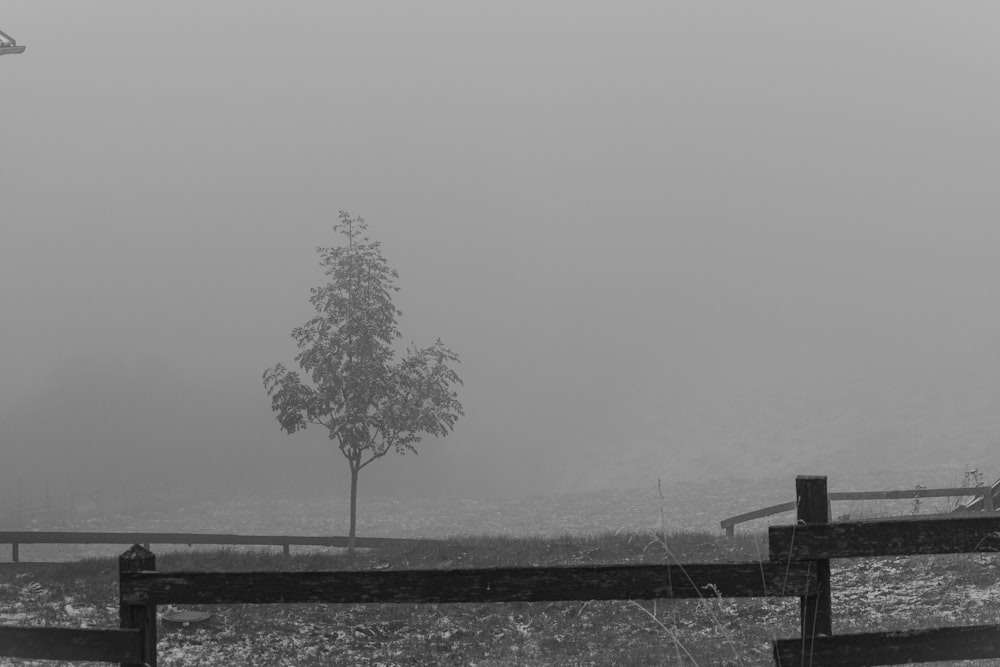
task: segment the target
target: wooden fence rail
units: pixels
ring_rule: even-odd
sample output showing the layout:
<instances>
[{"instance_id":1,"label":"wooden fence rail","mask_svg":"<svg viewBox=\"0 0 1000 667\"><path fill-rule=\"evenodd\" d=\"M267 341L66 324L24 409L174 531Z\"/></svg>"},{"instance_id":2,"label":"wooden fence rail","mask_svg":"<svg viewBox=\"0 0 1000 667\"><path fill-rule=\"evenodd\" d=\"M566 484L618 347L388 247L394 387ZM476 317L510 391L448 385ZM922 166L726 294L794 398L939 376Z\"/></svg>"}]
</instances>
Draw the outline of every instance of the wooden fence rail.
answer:
<instances>
[{"instance_id":1,"label":"wooden fence rail","mask_svg":"<svg viewBox=\"0 0 1000 667\"><path fill-rule=\"evenodd\" d=\"M824 525L770 526L769 531L769 552L771 560L815 560L835 558L879 557L888 556L995 552L1000 551L1000 516L965 516L957 518L953 515L948 518L935 518L920 520L888 520L833 523Z\"/></svg>"},{"instance_id":2,"label":"wooden fence rail","mask_svg":"<svg viewBox=\"0 0 1000 667\"><path fill-rule=\"evenodd\" d=\"M828 492L828 501L921 499L939 497L969 497L975 499L959 509L967 511L978 511L995 512L1000 498L1000 479L990 487L957 487L926 489L888 490L849 492ZM789 511L796 510L796 501L790 501L769 506L723 519L720 524L729 537L733 537L737 524ZM917 519L935 516L948 516L952 513L937 515L915 515Z\"/></svg>"},{"instance_id":3,"label":"wooden fence rail","mask_svg":"<svg viewBox=\"0 0 1000 667\"><path fill-rule=\"evenodd\" d=\"M155 610L157 605L175 604L374 603L464 603L689 598L784 596L809 596L820 590L814 568L809 564L741 563L735 564L651 565L614 565L349 572L162 572L149 571L121 572L119 586L122 605ZM144 656L148 664L155 666L155 653ZM140 556L145 550L135 545L131 550ZM156 632L154 623L147 632Z\"/></svg>"},{"instance_id":4,"label":"wooden fence rail","mask_svg":"<svg viewBox=\"0 0 1000 667\"><path fill-rule=\"evenodd\" d=\"M803 656L801 639L780 640L774 643L774 660L779 667L868 666L945 661L986 659L1000 656L1000 625L951 627L889 632L863 633L848 635L817 637L813 638L811 654Z\"/></svg>"},{"instance_id":5,"label":"wooden fence rail","mask_svg":"<svg viewBox=\"0 0 1000 667\"><path fill-rule=\"evenodd\" d=\"M265 545L282 546L285 556L290 555L290 546L321 546L347 548L349 538L344 536L239 535L229 534L146 532L90 532L0 531L0 544L11 544L12 562L20 562L20 545L27 544L143 544L148 549L151 544L219 545ZM417 539L358 537L355 544L359 548L381 548L389 545L431 541Z\"/></svg>"},{"instance_id":6,"label":"wooden fence rail","mask_svg":"<svg viewBox=\"0 0 1000 667\"><path fill-rule=\"evenodd\" d=\"M816 574L808 564L740 563L734 564L636 565L607 565L428 570L302 572L140 572L121 574L120 585L122 601L132 605L322 603L467 603L692 598L802 596L818 591Z\"/></svg>"},{"instance_id":7,"label":"wooden fence rail","mask_svg":"<svg viewBox=\"0 0 1000 667\"><path fill-rule=\"evenodd\" d=\"M142 656L142 632L137 629L89 629L34 627L0 626L0 655L10 657L72 661L122 662L133 663L139 662Z\"/></svg>"}]
</instances>

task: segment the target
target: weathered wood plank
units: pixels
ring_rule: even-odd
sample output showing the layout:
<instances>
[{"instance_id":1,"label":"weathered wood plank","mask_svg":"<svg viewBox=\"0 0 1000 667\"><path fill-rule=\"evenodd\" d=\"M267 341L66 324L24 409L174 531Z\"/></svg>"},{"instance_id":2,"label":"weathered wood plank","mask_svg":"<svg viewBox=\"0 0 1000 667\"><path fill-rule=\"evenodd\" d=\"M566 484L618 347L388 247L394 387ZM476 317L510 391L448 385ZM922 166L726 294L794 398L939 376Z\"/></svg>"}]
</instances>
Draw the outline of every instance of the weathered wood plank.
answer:
<instances>
[{"instance_id":1,"label":"weathered wood plank","mask_svg":"<svg viewBox=\"0 0 1000 667\"><path fill-rule=\"evenodd\" d=\"M140 633L140 653L137 660L121 660L120 667L157 667L157 621L156 606L152 604L137 605L120 600L119 608L120 628L125 629L134 629ZM126 573L155 570L155 555L137 544L119 556L119 579Z\"/></svg>"},{"instance_id":2,"label":"weathered wood plank","mask_svg":"<svg viewBox=\"0 0 1000 667\"><path fill-rule=\"evenodd\" d=\"M124 661L138 662L141 657L141 639L139 630L27 627L0 626L0 656L53 660L59 660L119 662Z\"/></svg>"},{"instance_id":3,"label":"weathered wood plank","mask_svg":"<svg viewBox=\"0 0 1000 667\"><path fill-rule=\"evenodd\" d=\"M635 599L726 597L800 596L816 590L816 578L807 564L742 563L732 564L656 565L623 565L440 570L303 572L152 572L122 573L120 583L122 601L134 604L356 603L483 602Z\"/></svg>"},{"instance_id":4,"label":"weathered wood plank","mask_svg":"<svg viewBox=\"0 0 1000 667\"><path fill-rule=\"evenodd\" d=\"M916 521L940 519L953 519L957 518L981 516L981 514L975 513L966 513L946 512L944 513L938 513L916 514L897 516L870 517L857 519L858 522L873 523L891 521Z\"/></svg>"},{"instance_id":5,"label":"weathered wood plank","mask_svg":"<svg viewBox=\"0 0 1000 667\"><path fill-rule=\"evenodd\" d=\"M282 546L286 545L346 547L349 539L345 536L242 535L228 534L127 532L74 532L52 531L0 531L0 544L154 544L267 545ZM433 541L416 539L358 537L356 543L359 548L377 548L386 545Z\"/></svg>"},{"instance_id":6,"label":"weathered wood plank","mask_svg":"<svg viewBox=\"0 0 1000 667\"><path fill-rule=\"evenodd\" d=\"M876 500L909 499L915 498L981 496L986 491L985 487L954 487L950 488L918 489L854 492L829 492L829 500Z\"/></svg>"},{"instance_id":7,"label":"weathered wood plank","mask_svg":"<svg viewBox=\"0 0 1000 667\"><path fill-rule=\"evenodd\" d=\"M751 520L768 516L779 513L796 509L796 503L793 501L770 506L749 512L724 519L720 522L722 528L727 529L736 524L745 522Z\"/></svg>"},{"instance_id":8,"label":"weathered wood plank","mask_svg":"<svg viewBox=\"0 0 1000 667\"><path fill-rule=\"evenodd\" d=\"M980 497L970 508L982 510L982 499L987 487L953 487L947 488L900 490L844 492L829 492L828 496L830 501L859 500L884 500L941 497ZM796 509L796 502L787 502L766 507L723 519L720 523L722 528L727 530L737 524L756 519Z\"/></svg>"},{"instance_id":9,"label":"weathered wood plank","mask_svg":"<svg viewBox=\"0 0 1000 667\"><path fill-rule=\"evenodd\" d=\"M769 553L771 561L864 557L957 553L1000 552L1000 516L958 516L945 519L866 521L834 523L819 525L773 526L769 527Z\"/></svg>"},{"instance_id":10,"label":"weathered wood plank","mask_svg":"<svg viewBox=\"0 0 1000 667\"><path fill-rule=\"evenodd\" d=\"M811 653L804 652L802 639L778 640L773 645L775 664L781 667L834 667L887 665L944 661L986 659L1000 657L1000 625L983 625L872 633L840 635L815 638Z\"/></svg>"},{"instance_id":11,"label":"weathered wood plank","mask_svg":"<svg viewBox=\"0 0 1000 667\"><path fill-rule=\"evenodd\" d=\"M831 576L829 560L820 560L812 563L815 567L818 583L818 590L811 595L800 597L800 631L808 647L817 635L832 635L832 602L830 586ZM796 479L797 521L814 524L826 524L829 520L829 501L827 491L827 478L823 476L798 476Z\"/></svg>"},{"instance_id":12,"label":"weathered wood plank","mask_svg":"<svg viewBox=\"0 0 1000 667\"><path fill-rule=\"evenodd\" d=\"M989 504L985 502L989 496L992 496L995 511L1000 490L1000 479L989 487L989 495L985 494L981 495L976 499L952 510L957 512L974 511L981 511L985 509L989 511L988 507L984 507Z\"/></svg>"}]
</instances>

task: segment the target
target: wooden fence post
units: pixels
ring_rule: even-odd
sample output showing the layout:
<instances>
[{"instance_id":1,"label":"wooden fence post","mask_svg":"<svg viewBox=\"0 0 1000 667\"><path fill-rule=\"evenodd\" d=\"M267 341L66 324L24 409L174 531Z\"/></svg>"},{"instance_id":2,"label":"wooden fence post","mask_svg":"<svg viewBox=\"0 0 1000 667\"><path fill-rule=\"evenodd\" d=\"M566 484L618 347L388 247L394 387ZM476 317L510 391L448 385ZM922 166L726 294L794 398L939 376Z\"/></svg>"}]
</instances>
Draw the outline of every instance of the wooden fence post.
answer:
<instances>
[{"instance_id":1,"label":"wooden fence post","mask_svg":"<svg viewBox=\"0 0 1000 667\"><path fill-rule=\"evenodd\" d=\"M811 654L813 639L816 635L832 635L832 609L830 583L830 560L811 561L816 568L819 588L816 595L800 597L801 631L807 654ZM810 524L829 523L830 515L830 508L827 491L827 478L823 476L798 476L796 480L797 522Z\"/></svg>"},{"instance_id":2,"label":"wooden fence post","mask_svg":"<svg viewBox=\"0 0 1000 667\"><path fill-rule=\"evenodd\" d=\"M142 651L143 663L121 663L121 667L156 667L157 663L156 647L157 641L157 622L156 605L133 605L120 603L120 627L124 629L139 629L142 634ZM126 572L155 571L155 555L137 543L119 557L119 575ZM122 580L120 575L119 580L119 592L121 596Z\"/></svg>"}]
</instances>

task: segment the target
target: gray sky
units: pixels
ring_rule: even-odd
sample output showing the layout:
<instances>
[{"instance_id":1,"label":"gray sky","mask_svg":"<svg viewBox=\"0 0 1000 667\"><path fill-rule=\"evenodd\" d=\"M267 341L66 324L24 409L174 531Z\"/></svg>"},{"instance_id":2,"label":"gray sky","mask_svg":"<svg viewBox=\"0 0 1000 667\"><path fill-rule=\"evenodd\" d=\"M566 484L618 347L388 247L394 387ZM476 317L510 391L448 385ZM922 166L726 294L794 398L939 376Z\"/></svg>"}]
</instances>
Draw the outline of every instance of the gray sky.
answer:
<instances>
[{"instance_id":1,"label":"gray sky","mask_svg":"<svg viewBox=\"0 0 1000 667\"><path fill-rule=\"evenodd\" d=\"M319 433L291 438L278 431L259 377L266 367L295 355L289 331L309 317L308 289L323 280L313 247L332 244L338 208L365 216L400 278L403 340L427 345L439 336L462 356L466 417L447 440L425 442L420 457L381 462L363 472L362 492L500 494L724 475L821 474L898 463L980 465L1000 434L998 165L997 6L993 3L532 3L110 2L65 3L8 0L0 26L28 50L0 60L0 428L7 477L83 477L156 470L200 482L346 487L347 470Z\"/></svg>"}]
</instances>

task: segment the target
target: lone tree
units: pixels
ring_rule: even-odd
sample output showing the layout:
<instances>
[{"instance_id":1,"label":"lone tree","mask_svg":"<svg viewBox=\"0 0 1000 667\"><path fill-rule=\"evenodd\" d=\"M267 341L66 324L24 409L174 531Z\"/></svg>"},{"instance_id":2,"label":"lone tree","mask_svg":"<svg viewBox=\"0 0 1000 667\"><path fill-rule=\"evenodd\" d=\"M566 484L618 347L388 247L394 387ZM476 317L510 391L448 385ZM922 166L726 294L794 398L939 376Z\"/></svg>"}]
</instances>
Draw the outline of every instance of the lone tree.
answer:
<instances>
[{"instance_id":1,"label":"lone tree","mask_svg":"<svg viewBox=\"0 0 1000 667\"><path fill-rule=\"evenodd\" d=\"M367 222L342 210L334 231L343 234L347 245L317 249L329 283L311 290L310 302L318 313L304 325L293 329L291 334L300 351L294 359L312 384L280 363L264 372L263 380L281 429L291 434L311 424L324 427L349 464L351 479L349 554L355 551L358 476L361 469L393 450L401 454L414 452L423 435L445 436L452 431L459 416L464 414L454 387L462 382L450 365L459 363L459 357L439 340L427 348L409 348L398 362L392 345L400 336L396 319L401 313L392 302L398 276L382 255L380 243L366 237Z\"/></svg>"}]
</instances>

